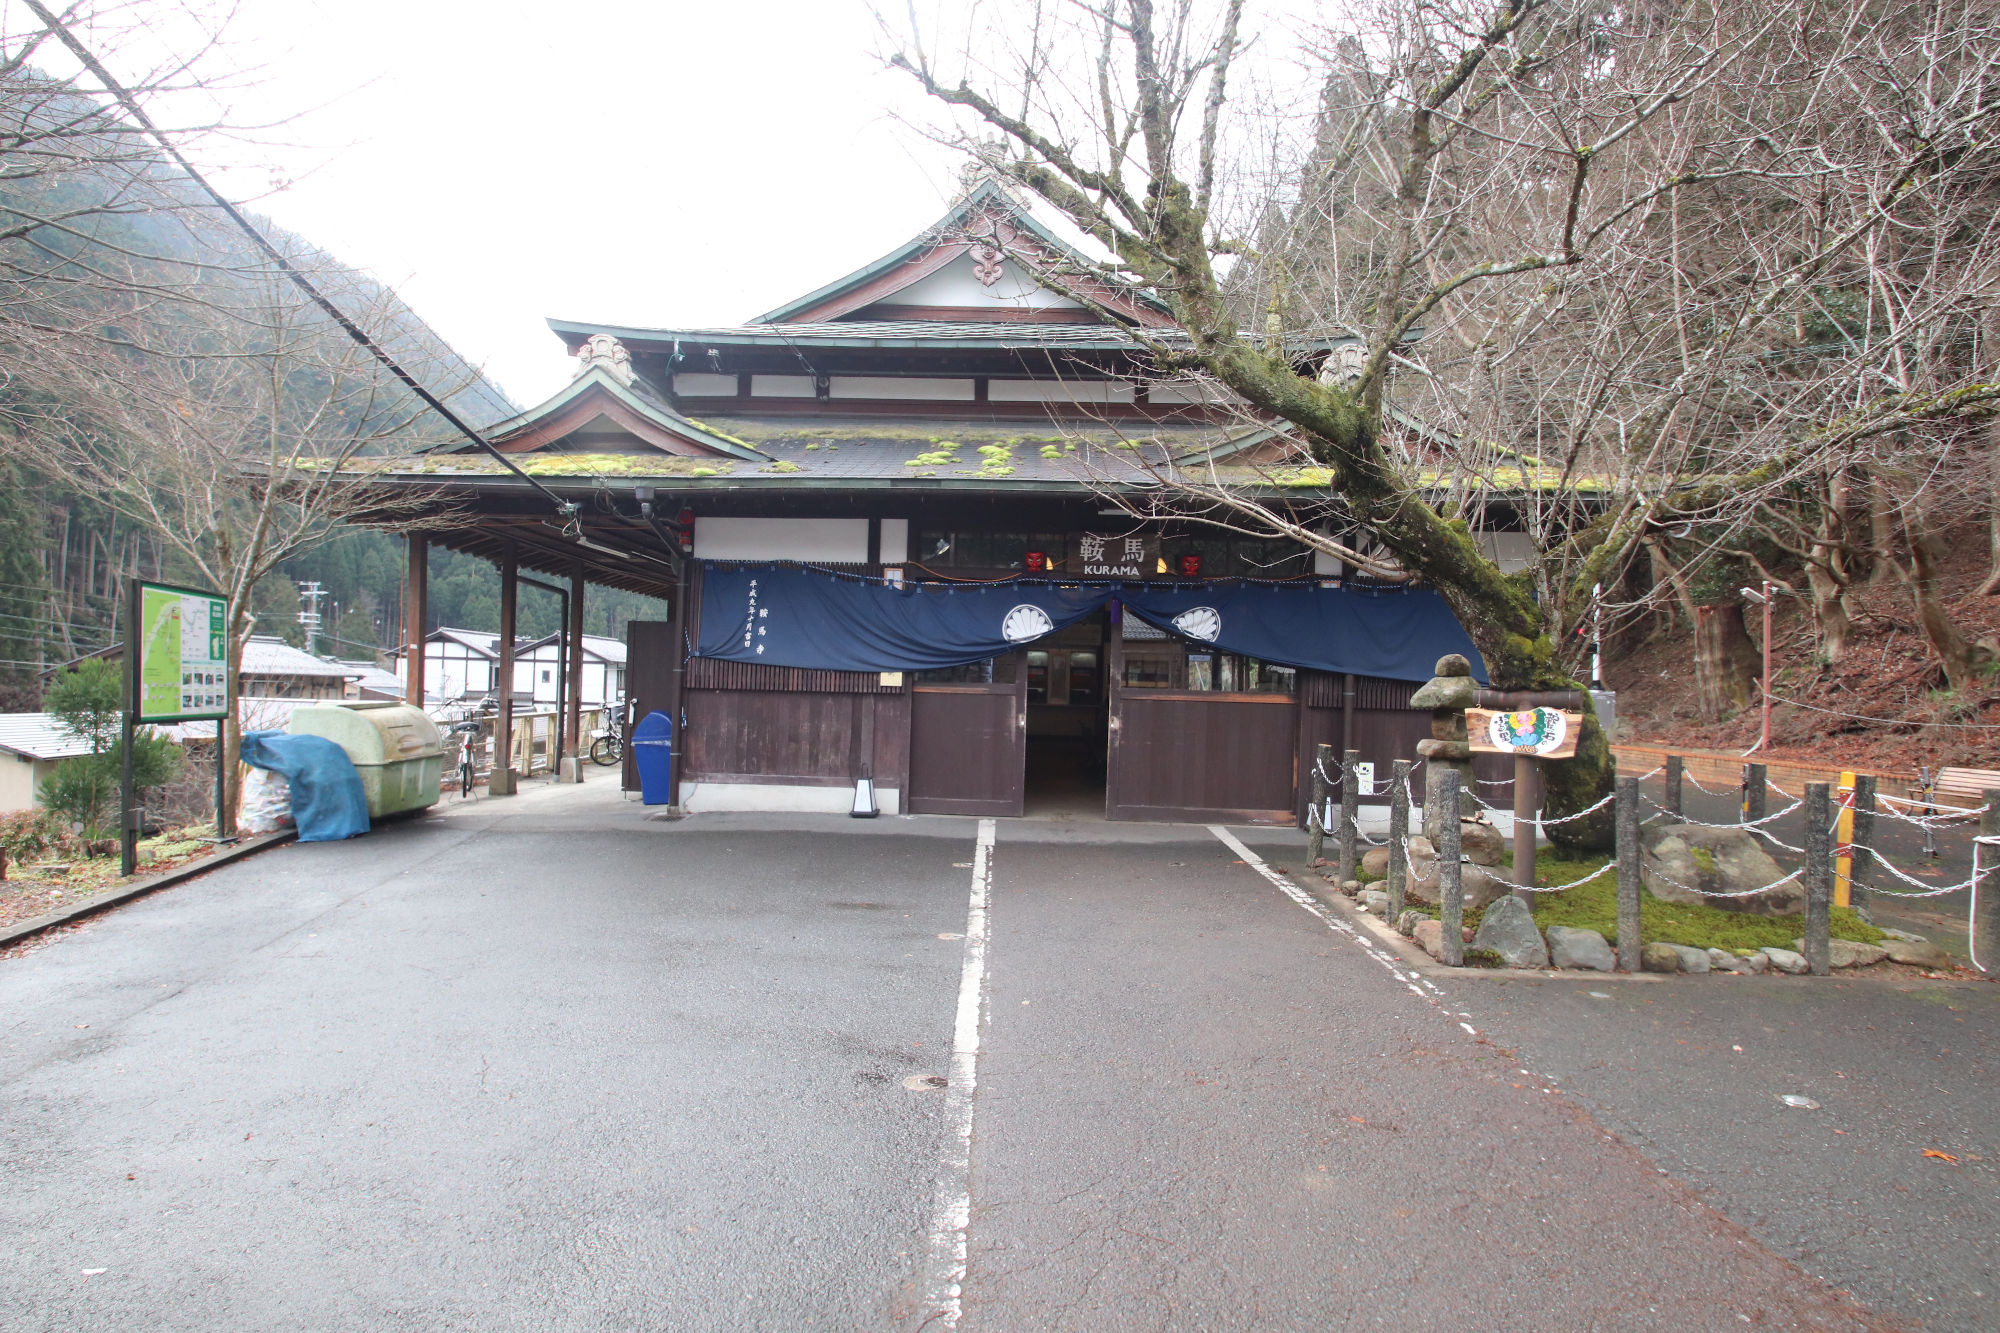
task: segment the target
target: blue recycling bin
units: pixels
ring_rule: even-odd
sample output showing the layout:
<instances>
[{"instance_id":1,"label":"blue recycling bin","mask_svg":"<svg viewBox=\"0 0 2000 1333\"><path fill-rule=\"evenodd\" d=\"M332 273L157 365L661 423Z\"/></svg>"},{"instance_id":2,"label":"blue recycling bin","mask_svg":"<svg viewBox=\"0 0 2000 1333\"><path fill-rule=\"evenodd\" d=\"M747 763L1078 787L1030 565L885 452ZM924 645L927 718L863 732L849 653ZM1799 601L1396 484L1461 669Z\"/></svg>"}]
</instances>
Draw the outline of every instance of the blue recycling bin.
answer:
<instances>
[{"instance_id":1,"label":"blue recycling bin","mask_svg":"<svg viewBox=\"0 0 2000 1333\"><path fill-rule=\"evenodd\" d=\"M649 805L670 804L673 772L673 720L663 712L653 710L639 722L633 732L634 759L641 784L642 804Z\"/></svg>"}]
</instances>

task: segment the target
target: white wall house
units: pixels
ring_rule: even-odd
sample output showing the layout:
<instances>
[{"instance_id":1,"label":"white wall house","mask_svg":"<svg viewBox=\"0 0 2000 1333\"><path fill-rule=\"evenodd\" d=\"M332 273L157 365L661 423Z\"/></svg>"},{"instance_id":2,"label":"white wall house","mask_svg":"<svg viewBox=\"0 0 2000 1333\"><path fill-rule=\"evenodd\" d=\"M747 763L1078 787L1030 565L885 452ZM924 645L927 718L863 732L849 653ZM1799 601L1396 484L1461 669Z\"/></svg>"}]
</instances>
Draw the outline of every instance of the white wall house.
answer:
<instances>
[{"instance_id":1,"label":"white wall house","mask_svg":"<svg viewBox=\"0 0 2000 1333\"><path fill-rule=\"evenodd\" d=\"M582 702L585 707L604 706L625 693L626 644L620 639L585 634L583 644ZM536 707L553 707L557 701L557 677L561 650L554 635L522 645L516 649L514 697L518 700L532 700Z\"/></svg>"},{"instance_id":2,"label":"white wall house","mask_svg":"<svg viewBox=\"0 0 2000 1333\"><path fill-rule=\"evenodd\" d=\"M52 775L58 760L89 754L90 746L70 732L53 714L44 713L0 714L0 811L26 810L37 805L40 785Z\"/></svg>"},{"instance_id":3,"label":"white wall house","mask_svg":"<svg viewBox=\"0 0 2000 1333\"><path fill-rule=\"evenodd\" d=\"M428 635L425 641L425 688L427 700L446 702L483 699L494 690L498 671L498 634L442 626ZM404 652L400 649L394 655L398 682L407 680Z\"/></svg>"}]
</instances>

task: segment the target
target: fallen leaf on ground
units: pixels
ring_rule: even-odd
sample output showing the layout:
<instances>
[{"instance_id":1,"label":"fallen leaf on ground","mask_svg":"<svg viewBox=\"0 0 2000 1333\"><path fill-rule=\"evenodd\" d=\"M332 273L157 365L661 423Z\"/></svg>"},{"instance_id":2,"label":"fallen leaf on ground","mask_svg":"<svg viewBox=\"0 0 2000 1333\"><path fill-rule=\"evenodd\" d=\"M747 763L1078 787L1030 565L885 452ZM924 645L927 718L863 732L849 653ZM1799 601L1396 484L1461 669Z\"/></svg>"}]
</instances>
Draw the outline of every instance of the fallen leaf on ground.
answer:
<instances>
[{"instance_id":1,"label":"fallen leaf on ground","mask_svg":"<svg viewBox=\"0 0 2000 1333\"><path fill-rule=\"evenodd\" d=\"M1923 1157L1937 1159L1951 1163L1958 1163L1959 1157L1934 1149L1927 1149L1923 1151Z\"/></svg>"}]
</instances>

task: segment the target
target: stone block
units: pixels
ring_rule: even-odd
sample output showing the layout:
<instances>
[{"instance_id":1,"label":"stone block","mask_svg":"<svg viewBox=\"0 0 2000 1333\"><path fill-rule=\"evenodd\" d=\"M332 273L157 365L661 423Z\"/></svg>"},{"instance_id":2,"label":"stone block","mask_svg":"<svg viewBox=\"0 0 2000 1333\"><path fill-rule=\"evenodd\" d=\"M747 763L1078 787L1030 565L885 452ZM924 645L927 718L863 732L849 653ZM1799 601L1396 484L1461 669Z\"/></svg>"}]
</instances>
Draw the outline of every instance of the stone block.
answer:
<instances>
[{"instance_id":1,"label":"stone block","mask_svg":"<svg viewBox=\"0 0 2000 1333\"><path fill-rule=\"evenodd\" d=\"M1462 819L1460 832L1461 850L1473 863L1488 867L1511 866L1511 846L1496 828L1489 824L1471 819Z\"/></svg>"},{"instance_id":2,"label":"stone block","mask_svg":"<svg viewBox=\"0 0 2000 1333\"><path fill-rule=\"evenodd\" d=\"M1426 917L1416 922L1412 935L1416 943L1435 959L1441 959L1442 923L1435 919Z\"/></svg>"},{"instance_id":3,"label":"stone block","mask_svg":"<svg viewBox=\"0 0 2000 1333\"><path fill-rule=\"evenodd\" d=\"M1707 950L1690 946L1671 944L1666 947L1672 948L1678 956L1680 970L1684 972L1703 974L1708 973L1713 967Z\"/></svg>"},{"instance_id":4,"label":"stone block","mask_svg":"<svg viewBox=\"0 0 2000 1333\"><path fill-rule=\"evenodd\" d=\"M1951 966L1950 956L1944 949L1925 940L1908 940L1892 938L1885 941L1882 946L1889 961L1934 970L1945 969Z\"/></svg>"},{"instance_id":5,"label":"stone block","mask_svg":"<svg viewBox=\"0 0 2000 1333\"><path fill-rule=\"evenodd\" d=\"M1486 908L1471 947L1493 952L1508 966L1514 968L1543 968L1549 965L1548 950L1529 907L1518 898L1509 894L1496 900Z\"/></svg>"},{"instance_id":6,"label":"stone block","mask_svg":"<svg viewBox=\"0 0 2000 1333\"><path fill-rule=\"evenodd\" d=\"M1615 971L1617 966L1615 953L1609 942L1596 930L1552 925L1546 932L1551 966L1570 969L1596 970L1608 972Z\"/></svg>"},{"instance_id":7,"label":"stone block","mask_svg":"<svg viewBox=\"0 0 2000 1333\"><path fill-rule=\"evenodd\" d=\"M1462 712L1475 704L1477 687L1468 675L1454 676L1440 675L1427 682L1414 693L1410 701L1410 708Z\"/></svg>"},{"instance_id":8,"label":"stone block","mask_svg":"<svg viewBox=\"0 0 2000 1333\"><path fill-rule=\"evenodd\" d=\"M1791 879L1765 892L1739 897L1711 897L1714 893L1737 894L1779 881L1785 874L1752 834L1736 828L1715 828L1684 824L1661 824L1642 833L1642 884L1656 899L1683 904L1701 903L1730 911L1769 916L1792 915L1804 910L1804 889L1800 878Z\"/></svg>"},{"instance_id":9,"label":"stone block","mask_svg":"<svg viewBox=\"0 0 2000 1333\"><path fill-rule=\"evenodd\" d=\"M1680 954L1673 946L1656 942L1644 944L1641 950L1641 970L1646 972L1673 973L1680 971Z\"/></svg>"},{"instance_id":10,"label":"stone block","mask_svg":"<svg viewBox=\"0 0 2000 1333\"><path fill-rule=\"evenodd\" d=\"M1376 847L1367 851L1360 859L1360 870L1377 879L1385 877L1388 872L1390 849L1386 847Z\"/></svg>"},{"instance_id":11,"label":"stone block","mask_svg":"<svg viewBox=\"0 0 2000 1333\"><path fill-rule=\"evenodd\" d=\"M1797 975L1805 974L1809 969L1809 964L1802 954L1789 950L1766 946L1758 951L1768 960L1770 966L1778 971L1788 974Z\"/></svg>"}]
</instances>

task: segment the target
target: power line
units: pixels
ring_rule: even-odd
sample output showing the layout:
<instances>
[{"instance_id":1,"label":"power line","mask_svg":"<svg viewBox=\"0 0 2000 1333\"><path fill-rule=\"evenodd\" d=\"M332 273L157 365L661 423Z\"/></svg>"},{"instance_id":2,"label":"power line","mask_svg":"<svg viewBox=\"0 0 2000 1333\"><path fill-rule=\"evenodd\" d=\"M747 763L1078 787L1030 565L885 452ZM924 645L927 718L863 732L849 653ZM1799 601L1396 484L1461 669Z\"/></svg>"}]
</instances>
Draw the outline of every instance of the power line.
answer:
<instances>
[{"instance_id":1,"label":"power line","mask_svg":"<svg viewBox=\"0 0 2000 1333\"><path fill-rule=\"evenodd\" d=\"M574 520L578 506L556 494L517 465L420 382L391 355L326 297L227 199L209 183L159 129L134 98L50 10L38 0L27 0L27 5L169 157L310 300L341 327L355 343L373 355L395 377L464 436L553 503L561 516Z\"/></svg>"}]
</instances>

